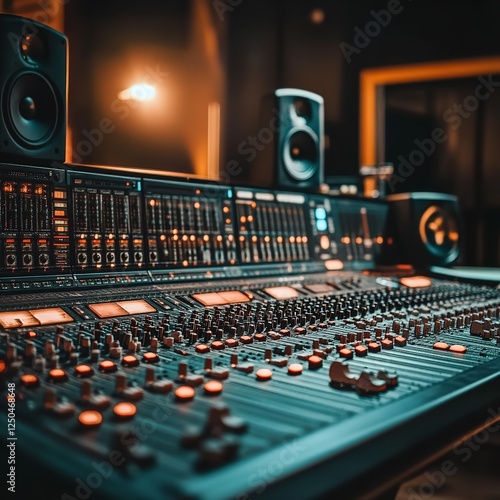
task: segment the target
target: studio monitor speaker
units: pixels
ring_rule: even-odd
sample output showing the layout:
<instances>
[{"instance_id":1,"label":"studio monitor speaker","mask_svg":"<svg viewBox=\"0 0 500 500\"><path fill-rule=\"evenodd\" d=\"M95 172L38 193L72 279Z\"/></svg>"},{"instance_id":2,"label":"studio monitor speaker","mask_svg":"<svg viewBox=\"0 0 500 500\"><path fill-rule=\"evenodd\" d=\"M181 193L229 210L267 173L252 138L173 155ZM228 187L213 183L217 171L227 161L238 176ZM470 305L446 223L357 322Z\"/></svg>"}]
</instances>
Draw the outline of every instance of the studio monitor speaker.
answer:
<instances>
[{"instance_id":1,"label":"studio monitor speaker","mask_svg":"<svg viewBox=\"0 0 500 500\"><path fill-rule=\"evenodd\" d=\"M438 193L417 192L391 195L386 198L389 204L389 211L386 235L386 262L410 264L419 269L424 269L432 265L443 266L449 265L457 261L460 253L460 223L458 199L453 195Z\"/></svg>"},{"instance_id":2,"label":"studio monitor speaker","mask_svg":"<svg viewBox=\"0 0 500 500\"><path fill-rule=\"evenodd\" d=\"M0 14L0 101L1 105L0 122L0 161L18 163L40 163L44 161L56 161L63 162L65 157L67 82L67 40L64 35L44 25L19 16Z\"/></svg>"},{"instance_id":3,"label":"studio monitor speaker","mask_svg":"<svg viewBox=\"0 0 500 500\"><path fill-rule=\"evenodd\" d=\"M256 138L256 156L253 164L249 166L249 179L251 184L266 187L307 191L315 191L323 181L324 159L324 116L323 97L307 91L295 89L278 89L271 95L264 98L261 105L260 128Z\"/></svg>"}]
</instances>

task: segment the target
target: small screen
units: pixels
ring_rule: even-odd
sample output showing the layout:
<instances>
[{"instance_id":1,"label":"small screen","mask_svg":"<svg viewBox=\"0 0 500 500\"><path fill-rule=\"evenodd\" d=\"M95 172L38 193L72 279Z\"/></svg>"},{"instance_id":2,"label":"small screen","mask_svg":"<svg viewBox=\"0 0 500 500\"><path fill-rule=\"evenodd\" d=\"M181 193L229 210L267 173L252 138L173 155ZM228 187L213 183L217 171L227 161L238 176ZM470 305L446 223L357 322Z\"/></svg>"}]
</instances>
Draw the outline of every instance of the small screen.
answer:
<instances>
[{"instance_id":1,"label":"small screen","mask_svg":"<svg viewBox=\"0 0 500 500\"><path fill-rule=\"evenodd\" d=\"M249 302L251 299L247 295L242 292L234 290L229 291L213 292L207 293L193 294L192 298L196 300L205 306L214 306L230 304L234 303L238 303Z\"/></svg>"},{"instance_id":2,"label":"small screen","mask_svg":"<svg viewBox=\"0 0 500 500\"><path fill-rule=\"evenodd\" d=\"M106 318L118 316L123 316L137 314L141 314L153 312L157 312L154 308L144 300L129 300L131 301L111 302L92 304L89 305L89 309L95 313L100 318Z\"/></svg>"},{"instance_id":3,"label":"small screen","mask_svg":"<svg viewBox=\"0 0 500 500\"><path fill-rule=\"evenodd\" d=\"M4 312L0 313L0 326L5 329L27 327L31 327L49 325L63 323L67 323L75 320L61 308L45 308L47 309L25 310Z\"/></svg>"},{"instance_id":4,"label":"small screen","mask_svg":"<svg viewBox=\"0 0 500 500\"><path fill-rule=\"evenodd\" d=\"M275 287L265 288L264 291L268 294L274 298L278 300L286 300L299 297L299 293L295 288L284 286L281 287Z\"/></svg>"}]
</instances>

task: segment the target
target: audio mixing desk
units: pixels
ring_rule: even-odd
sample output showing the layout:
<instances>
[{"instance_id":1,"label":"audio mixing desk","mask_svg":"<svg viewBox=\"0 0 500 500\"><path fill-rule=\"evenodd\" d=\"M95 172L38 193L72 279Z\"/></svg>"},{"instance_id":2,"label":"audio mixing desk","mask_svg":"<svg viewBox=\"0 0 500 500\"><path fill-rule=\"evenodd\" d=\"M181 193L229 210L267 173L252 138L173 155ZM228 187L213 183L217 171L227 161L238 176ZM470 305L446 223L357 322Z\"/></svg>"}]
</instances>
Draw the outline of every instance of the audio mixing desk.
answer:
<instances>
[{"instance_id":1,"label":"audio mixing desk","mask_svg":"<svg viewBox=\"0 0 500 500\"><path fill-rule=\"evenodd\" d=\"M2 433L13 452L16 492L50 498L218 499L352 497L383 491L467 434L498 417L500 373L500 290L442 279L374 271L376 259L384 244L385 205L373 200L332 198L323 195L240 188L180 178L117 176L103 170L68 165L68 170L3 165L1 178L0 283L0 380L2 391Z\"/></svg>"}]
</instances>

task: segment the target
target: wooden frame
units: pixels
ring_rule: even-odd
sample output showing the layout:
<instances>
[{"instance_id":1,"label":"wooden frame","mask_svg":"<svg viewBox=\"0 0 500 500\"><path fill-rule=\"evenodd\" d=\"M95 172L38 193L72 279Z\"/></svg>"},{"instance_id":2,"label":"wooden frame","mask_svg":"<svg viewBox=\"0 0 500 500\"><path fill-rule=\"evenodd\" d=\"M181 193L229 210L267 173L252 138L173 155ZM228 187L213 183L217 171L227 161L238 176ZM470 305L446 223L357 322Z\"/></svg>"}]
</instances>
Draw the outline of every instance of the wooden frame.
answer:
<instances>
[{"instance_id":1,"label":"wooden frame","mask_svg":"<svg viewBox=\"0 0 500 500\"><path fill-rule=\"evenodd\" d=\"M385 161L384 154L384 135L377 132L385 127L385 110L384 87L388 85L405 83L463 78L495 73L500 73L500 57L487 57L481 58L459 60L443 61L376 68L362 71L360 77L360 120L359 131L360 137L359 154L360 166L367 165L376 165Z\"/></svg>"}]
</instances>

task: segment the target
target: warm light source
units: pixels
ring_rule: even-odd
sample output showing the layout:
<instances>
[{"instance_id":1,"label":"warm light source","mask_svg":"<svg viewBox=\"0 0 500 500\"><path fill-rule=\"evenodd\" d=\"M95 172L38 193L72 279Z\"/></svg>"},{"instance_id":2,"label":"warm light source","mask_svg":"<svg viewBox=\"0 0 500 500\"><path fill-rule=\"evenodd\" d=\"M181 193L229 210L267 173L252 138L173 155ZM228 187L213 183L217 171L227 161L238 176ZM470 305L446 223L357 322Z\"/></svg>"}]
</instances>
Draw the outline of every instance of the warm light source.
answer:
<instances>
[{"instance_id":1,"label":"warm light source","mask_svg":"<svg viewBox=\"0 0 500 500\"><path fill-rule=\"evenodd\" d=\"M118 98L124 101L128 100L141 101L148 101L153 100L156 96L156 91L155 87L143 83L139 84L135 84L128 88L118 93Z\"/></svg>"}]
</instances>

